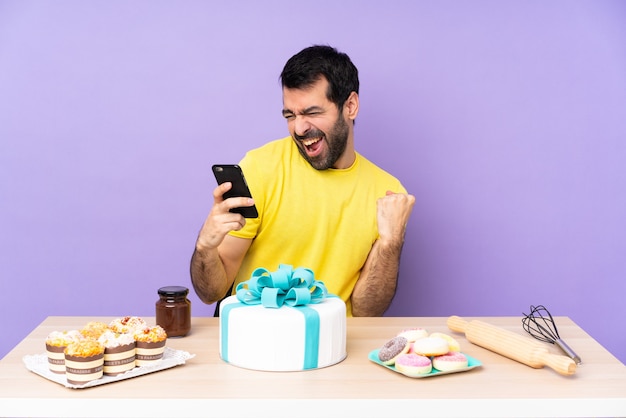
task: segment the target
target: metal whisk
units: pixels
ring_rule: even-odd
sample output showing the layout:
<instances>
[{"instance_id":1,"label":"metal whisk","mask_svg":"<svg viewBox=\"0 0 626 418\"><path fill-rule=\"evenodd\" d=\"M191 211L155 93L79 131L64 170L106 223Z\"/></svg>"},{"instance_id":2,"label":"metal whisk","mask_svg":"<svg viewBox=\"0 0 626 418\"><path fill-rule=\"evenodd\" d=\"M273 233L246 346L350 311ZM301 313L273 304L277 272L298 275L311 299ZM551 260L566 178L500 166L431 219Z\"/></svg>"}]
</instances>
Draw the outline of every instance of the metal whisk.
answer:
<instances>
[{"instance_id":1,"label":"metal whisk","mask_svg":"<svg viewBox=\"0 0 626 418\"><path fill-rule=\"evenodd\" d=\"M531 305L530 307L531 311L530 314L522 314L526 316L522 320L524 330L536 339L553 344L555 344L566 354L575 361L576 364L581 364L582 362L580 358L560 337L556 325L550 312L542 305L535 306Z\"/></svg>"}]
</instances>

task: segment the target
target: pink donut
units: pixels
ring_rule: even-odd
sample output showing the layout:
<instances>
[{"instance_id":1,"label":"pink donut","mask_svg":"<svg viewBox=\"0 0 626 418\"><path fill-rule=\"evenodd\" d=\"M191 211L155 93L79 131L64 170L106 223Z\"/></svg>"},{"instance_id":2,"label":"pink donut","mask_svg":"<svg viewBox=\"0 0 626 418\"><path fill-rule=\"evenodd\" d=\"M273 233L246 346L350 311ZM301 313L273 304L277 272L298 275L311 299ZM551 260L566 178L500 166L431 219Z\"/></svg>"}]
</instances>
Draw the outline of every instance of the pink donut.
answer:
<instances>
[{"instance_id":1,"label":"pink donut","mask_svg":"<svg viewBox=\"0 0 626 418\"><path fill-rule=\"evenodd\" d=\"M400 355L408 352L409 346L408 340L404 337L396 336L383 345L380 349L378 355L379 359L383 364L388 365L394 365L396 358Z\"/></svg>"},{"instance_id":2,"label":"pink donut","mask_svg":"<svg viewBox=\"0 0 626 418\"><path fill-rule=\"evenodd\" d=\"M460 370L464 369L468 367L468 360L466 356L462 353L458 352L450 352L446 354L434 357L432 361L433 368L434 368L440 371L453 371Z\"/></svg>"},{"instance_id":3,"label":"pink donut","mask_svg":"<svg viewBox=\"0 0 626 418\"><path fill-rule=\"evenodd\" d=\"M402 354L396 358L395 365L396 370L408 376L413 377L430 373L432 370L432 363L430 358L415 354Z\"/></svg>"},{"instance_id":4,"label":"pink donut","mask_svg":"<svg viewBox=\"0 0 626 418\"><path fill-rule=\"evenodd\" d=\"M438 337L426 337L417 340L413 343L413 347L412 349L415 354L417 354L429 357L434 356L441 355L445 354L449 352L449 347L448 343L445 339Z\"/></svg>"}]
</instances>

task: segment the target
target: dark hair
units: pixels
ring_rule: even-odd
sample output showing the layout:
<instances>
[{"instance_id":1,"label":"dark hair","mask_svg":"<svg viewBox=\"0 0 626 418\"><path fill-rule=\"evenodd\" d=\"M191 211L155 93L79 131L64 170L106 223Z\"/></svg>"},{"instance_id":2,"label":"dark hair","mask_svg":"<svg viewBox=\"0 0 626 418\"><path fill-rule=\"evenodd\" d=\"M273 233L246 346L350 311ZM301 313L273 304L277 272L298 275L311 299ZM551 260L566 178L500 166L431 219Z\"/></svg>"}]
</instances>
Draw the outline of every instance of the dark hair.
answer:
<instances>
[{"instance_id":1,"label":"dark hair","mask_svg":"<svg viewBox=\"0 0 626 418\"><path fill-rule=\"evenodd\" d=\"M326 78L329 84L328 90L326 94L327 98L341 109L349 96L354 90L358 95L359 87L358 71L347 54L339 52L333 47L322 45L314 45L304 49L289 59L285 65L280 77L283 88L294 89L305 89L310 87L318 81L322 76Z\"/></svg>"}]
</instances>

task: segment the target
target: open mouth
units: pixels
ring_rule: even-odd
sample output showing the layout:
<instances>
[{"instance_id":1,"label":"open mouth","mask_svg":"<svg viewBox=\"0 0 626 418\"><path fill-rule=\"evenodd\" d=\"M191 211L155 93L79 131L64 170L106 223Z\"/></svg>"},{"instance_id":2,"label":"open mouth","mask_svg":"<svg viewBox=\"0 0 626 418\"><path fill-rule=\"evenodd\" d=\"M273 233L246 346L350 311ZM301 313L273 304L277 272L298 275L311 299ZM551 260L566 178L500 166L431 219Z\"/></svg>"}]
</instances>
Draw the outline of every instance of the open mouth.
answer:
<instances>
[{"instance_id":1,"label":"open mouth","mask_svg":"<svg viewBox=\"0 0 626 418\"><path fill-rule=\"evenodd\" d=\"M306 150L308 155L313 156L317 155L320 151L323 143L322 138L323 137L316 137L314 138L309 138L302 140L302 144L303 144Z\"/></svg>"}]
</instances>

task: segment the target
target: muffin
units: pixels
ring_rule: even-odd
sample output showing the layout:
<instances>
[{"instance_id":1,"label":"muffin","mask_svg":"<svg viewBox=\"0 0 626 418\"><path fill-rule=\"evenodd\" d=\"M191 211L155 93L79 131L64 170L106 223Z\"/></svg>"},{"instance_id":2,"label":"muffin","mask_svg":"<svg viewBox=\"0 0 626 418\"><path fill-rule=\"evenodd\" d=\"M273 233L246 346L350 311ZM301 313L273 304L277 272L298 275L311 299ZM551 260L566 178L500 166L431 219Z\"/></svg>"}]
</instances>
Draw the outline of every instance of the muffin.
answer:
<instances>
[{"instance_id":1,"label":"muffin","mask_svg":"<svg viewBox=\"0 0 626 418\"><path fill-rule=\"evenodd\" d=\"M104 347L100 342L90 339L84 339L69 344L65 349L65 364L66 376L68 383L79 385L101 378L103 376L104 354Z\"/></svg>"},{"instance_id":2,"label":"muffin","mask_svg":"<svg viewBox=\"0 0 626 418\"><path fill-rule=\"evenodd\" d=\"M144 329L148 326L145 320L140 317L130 316L126 316L124 317L116 318L109 324L109 328L117 333L129 333L134 334L136 331Z\"/></svg>"},{"instance_id":3,"label":"muffin","mask_svg":"<svg viewBox=\"0 0 626 418\"><path fill-rule=\"evenodd\" d=\"M48 335L45 342L49 369L54 373L61 374L65 374L65 360L64 351L67 346L72 343L83 339L83 337L78 330L72 330L70 331L54 331Z\"/></svg>"},{"instance_id":4,"label":"muffin","mask_svg":"<svg viewBox=\"0 0 626 418\"><path fill-rule=\"evenodd\" d=\"M136 366L142 366L149 365L162 359L166 343L167 335L164 329L161 326L157 325L153 327L147 327L134 333L134 338L136 342Z\"/></svg>"},{"instance_id":5,"label":"muffin","mask_svg":"<svg viewBox=\"0 0 626 418\"><path fill-rule=\"evenodd\" d=\"M103 375L117 375L133 369L135 366L135 342L133 334L127 333L123 334L117 333L111 330L107 330L100 336L98 340L104 347L104 360Z\"/></svg>"},{"instance_id":6,"label":"muffin","mask_svg":"<svg viewBox=\"0 0 626 418\"><path fill-rule=\"evenodd\" d=\"M98 339L103 333L109 329L108 323L101 322L95 321L91 321L84 326L80 331L80 332L85 338Z\"/></svg>"}]
</instances>

